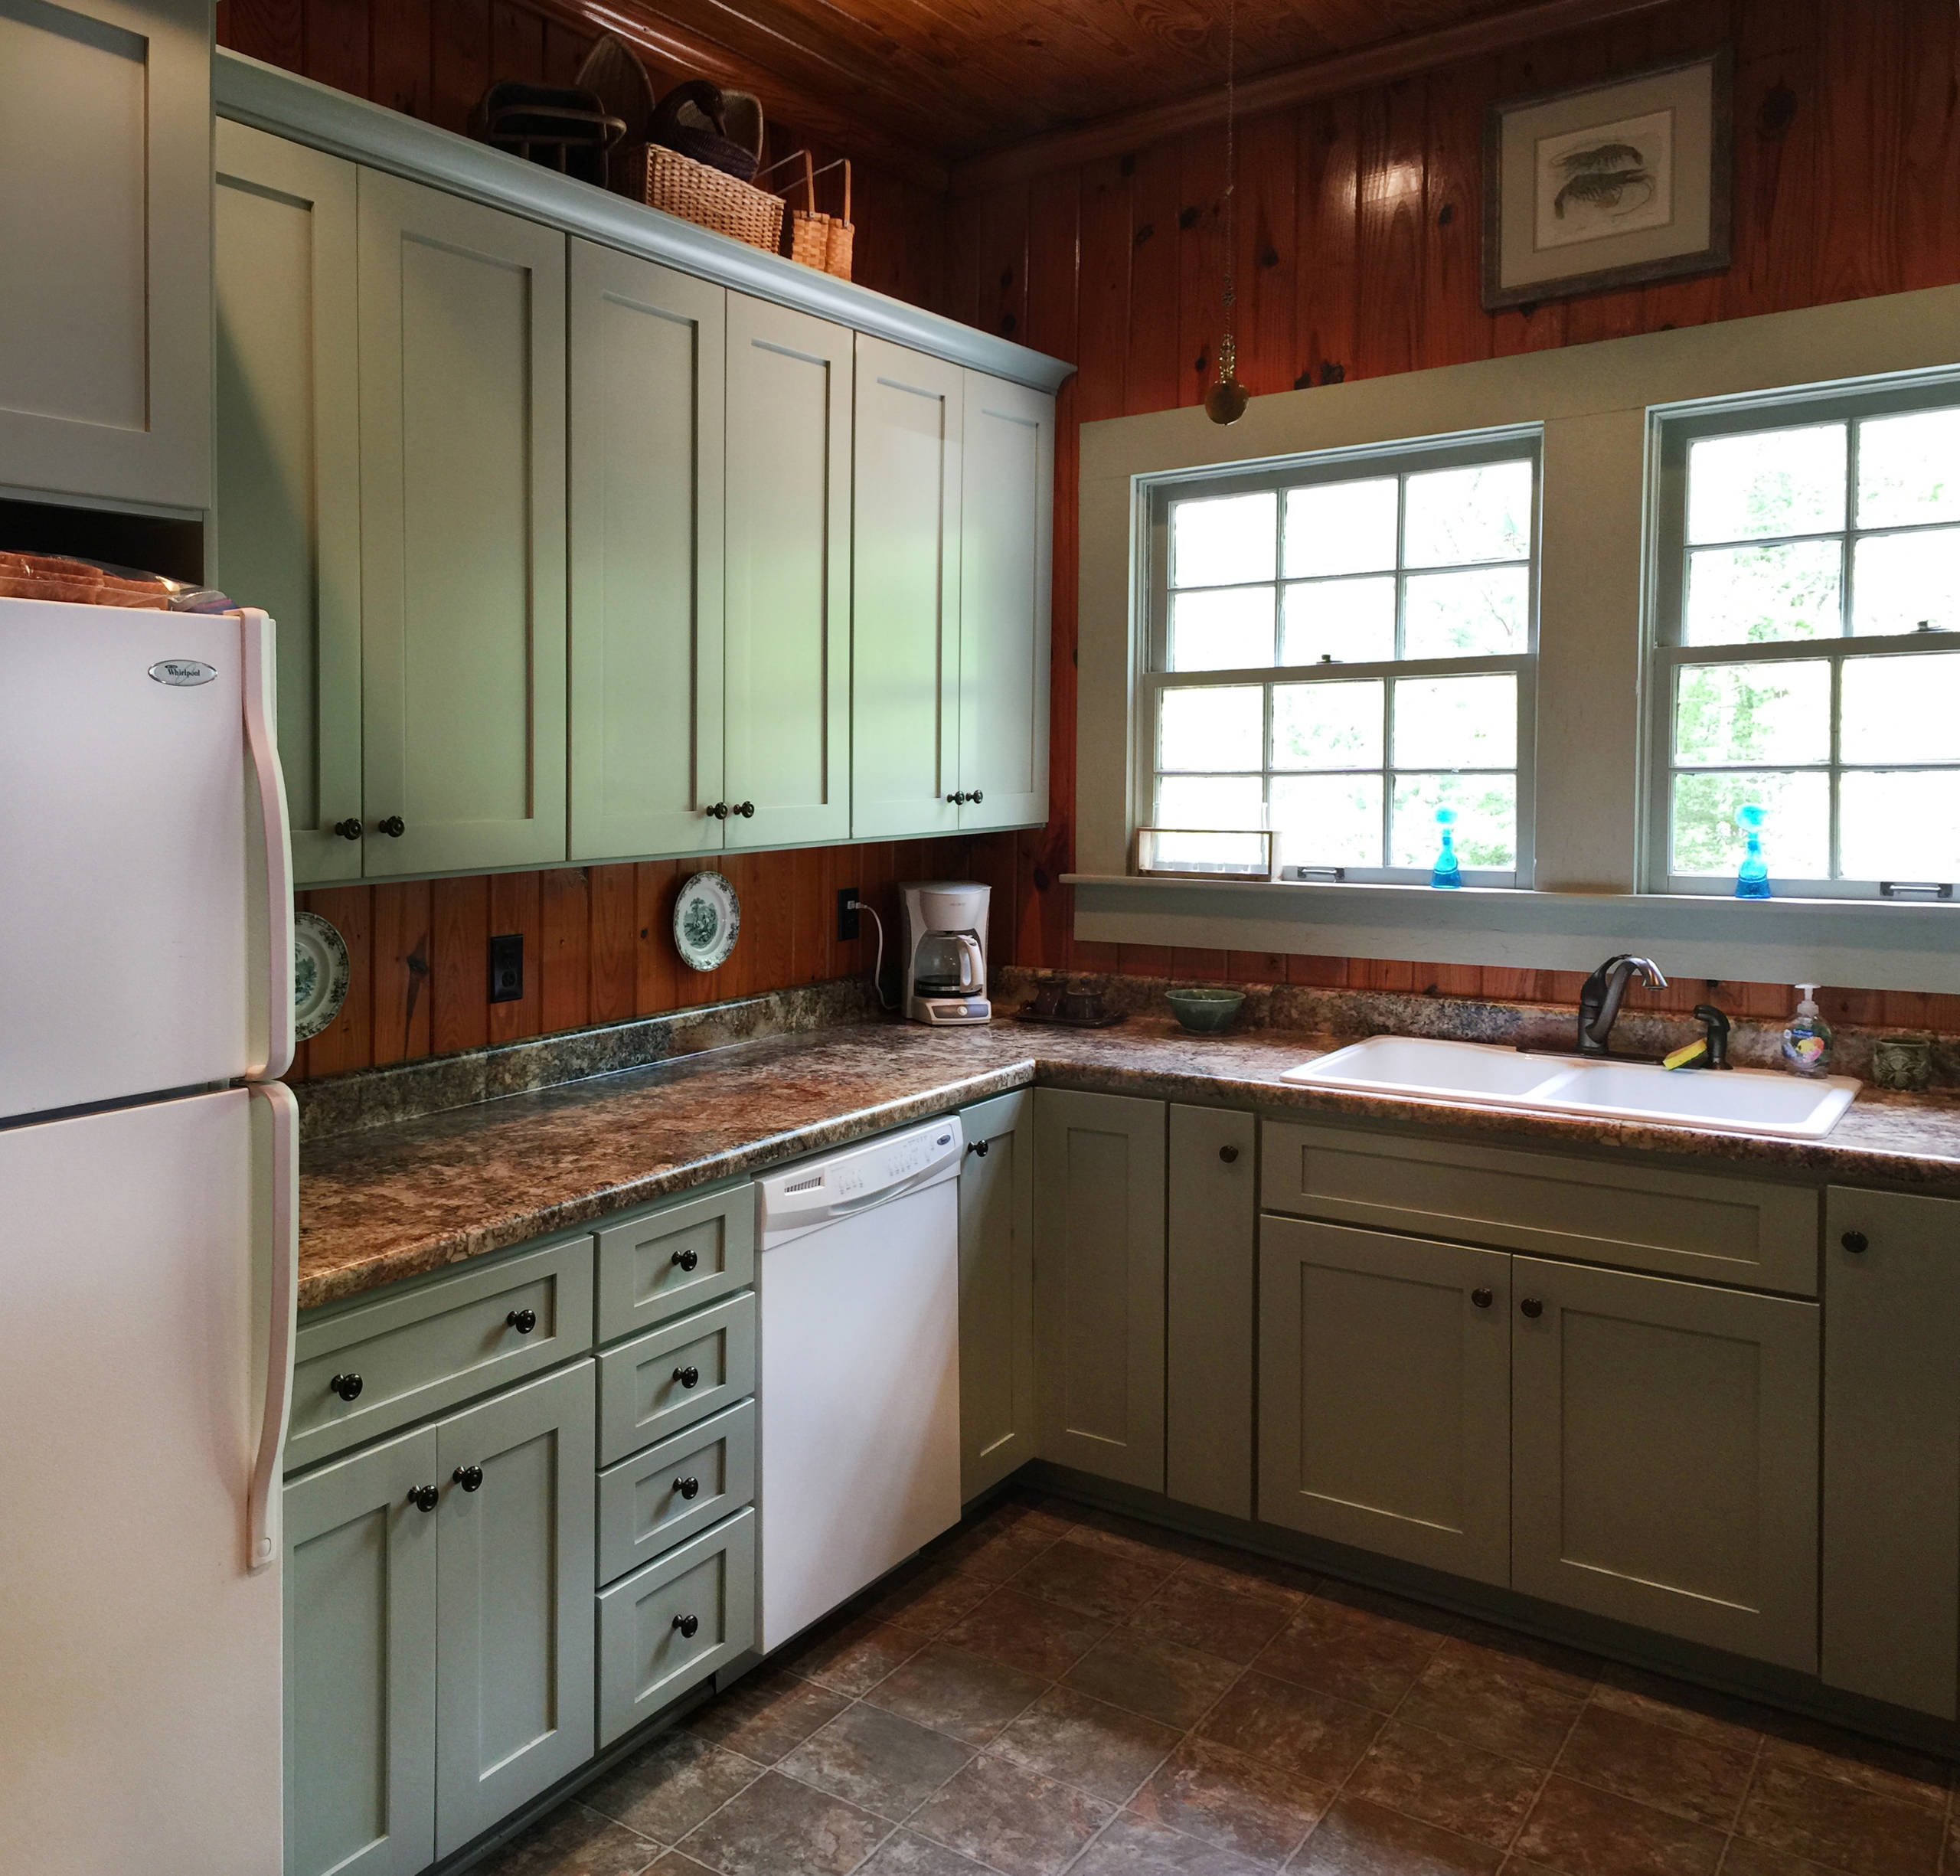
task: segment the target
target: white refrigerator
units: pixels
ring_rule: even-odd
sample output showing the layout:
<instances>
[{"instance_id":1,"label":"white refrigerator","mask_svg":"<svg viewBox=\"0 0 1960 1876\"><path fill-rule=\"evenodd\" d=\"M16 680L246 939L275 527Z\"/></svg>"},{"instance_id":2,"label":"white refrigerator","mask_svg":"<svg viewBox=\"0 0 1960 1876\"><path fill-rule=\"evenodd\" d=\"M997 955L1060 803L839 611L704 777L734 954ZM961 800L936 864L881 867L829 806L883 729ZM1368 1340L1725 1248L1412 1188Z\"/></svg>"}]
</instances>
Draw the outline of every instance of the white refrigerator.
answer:
<instances>
[{"instance_id":1,"label":"white refrigerator","mask_svg":"<svg viewBox=\"0 0 1960 1876\"><path fill-rule=\"evenodd\" d=\"M70 1876L276 1876L283 1861L279 1468L289 1385L296 1252L297 1111L279 1075L292 1057L292 881L283 789L273 737L272 627L254 610L205 616L0 599L0 1869Z\"/></svg>"}]
</instances>

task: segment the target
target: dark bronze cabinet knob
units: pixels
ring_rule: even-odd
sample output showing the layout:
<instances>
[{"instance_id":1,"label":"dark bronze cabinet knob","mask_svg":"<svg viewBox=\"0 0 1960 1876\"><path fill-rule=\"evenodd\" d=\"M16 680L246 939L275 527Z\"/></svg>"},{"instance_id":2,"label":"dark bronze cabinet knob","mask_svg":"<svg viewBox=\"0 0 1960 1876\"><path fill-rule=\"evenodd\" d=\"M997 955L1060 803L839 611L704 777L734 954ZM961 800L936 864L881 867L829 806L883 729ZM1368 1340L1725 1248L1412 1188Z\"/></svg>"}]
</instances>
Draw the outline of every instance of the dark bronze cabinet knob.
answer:
<instances>
[{"instance_id":1,"label":"dark bronze cabinet knob","mask_svg":"<svg viewBox=\"0 0 1960 1876\"><path fill-rule=\"evenodd\" d=\"M717 802L706 807L704 810L705 816L725 821L729 813L729 809L727 802Z\"/></svg>"},{"instance_id":2,"label":"dark bronze cabinet knob","mask_svg":"<svg viewBox=\"0 0 1960 1876\"><path fill-rule=\"evenodd\" d=\"M407 1502L424 1514L432 1512L437 1508L439 1495L438 1488L433 1483L411 1489L407 1495Z\"/></svg>"},{"instance_id":3,"label":"dark bronze cabinet knob","mask_svg":"<svg viewBox=\"0 0 1960 1876\"><path fill-rule=\"evenodd\" d=\"M537 1318L534 1310L528 1307L511 1310L506 1317L507 1325L521 1335L528 1335L537 1327Z\"/></svg>"},{"instance_id":4,"label":"dark bronze cabinet knob","mask_svg":"<svg viewBox=\"0 0 1960 1876\"><path fill-rule=\"evenodd\" d=\"M1494 1293L1490 1288L1480 1286L1472 1290L1471 1299L1475 1306L1481 1309L1488 1309L1492 1306L1494 1301Z\"/></svg>"},{"instance_id":5,"label":"dark bronze cabinet knob","mask_svg":"<svg viewBox=\"0 0 1960 1876\"><path fill-rule=\"evenodd\" d=\"M338 836L349 841L356 841L361 838L364 832L363 823L358 818L348 818L333 824L332 832Z\"/></svg>"},{"instance_id":6,"label":"dark bronze cabinet knob","mask_svg":"<svg viewBox=\"0 0 1960 1876\"><path fill-rule=\"evenodd\" d=\"M956 791L947 795L945 799L949 804L957 806L964 804L968 798L963 791Z\"/></svg>"},{"instance_id":7,"label":"dark bronze cabinet knob","mask_svg":"<svg viewBox=\"0 0 1960 1876\"><path fill-rule=\"evenodd\" d=\"M358 1373L335 1374L328 1382L329 1390L344 1402L351 1403L361 1395L364 1384L363 1378Z\"/></svg>"},{"instance_id":8,"label":"dark bronze cabinet knob","mask_svg":"<svg viewBox=\"0 0 1960 1876\"><path fill-rule=\"evenodd\" d=\"M386 818L377 824L380 832L391 838L399 838L405 834L406 829L404 820L398 815Z\"/></svg>"},{"instance_id":9,"label":"dark bronze cabinet knob","mask_svg":"<svg viewBox=\"0 0 1960 1876\"><path fill-rule=\"evenodd\" d=\"M753 801L744 801L730 809L732 814L744 818L753 818L756 811Z\"/></svg>"},{"instance_id":10,"label":"dark bronze cabinet knob","mask_svg":"<svg viewBox=\"0 0 1960 1876\"><path fill-rule=\"evenodd\" d=\"M970 792L968 797L969 801L973 805L980 805L984 800L984 792L977 789Z\"/></svg>"},{"instance_id":11,"label":"dark bronze cabinet knob","mask_svg":"<svg viewBox=\"0 0 1960 1876\"><path fill-rule=\"evenodd\" d=\"M690 1365L684 1367L677 1367L673 1371L673 1378L684 1390L691 1390L697 1385L700 1378L699 1369L695 1366Z\"/></svg>"},{"instance_id":12,"label":"dark bronze cabinet knob","mask_svg":"<svg viewBox=\"0 0 1960 1876\"><path fill-rule=\"evenodd\" d=\"M967 1151L983 1159L988 1155L991 1143L985 1140L977 1140L967 1142Z\"/></svg>"},{"instance_id":13,"label":"dark bronze cabinet knob","mask_svg":"<svg viewBox=\"0 0 1960 1876\"><path fill-rule=\"evenodd\" d=\"M452 1476L455 1482L466 1492L472 1493L479 1489L484 1481L484 1473L480 1466L470 1465L456 1469Z\"/></svg>"},{"instance_id":14,"label":"dark bronze cabinet knob","mask_svg":"<svg viewBox=\"0 0 1960 1876\"><path fill-rule=\"evenodd\" d=\"M697 1495L700 1490L700 1483L697 1478L689 1476L677 1479L673 1488L684 1500L691 1501Z\"/></svg>"},{"instance_id":15,"label":"dark bronze cabinet knob","mask_svg":"<svg viewBox=\"0 0 1960 1876\"><path fill-rule=\"evenodd\" d=\"M1851 1229L1843 1234L1840 1242L1845 1250L1854 1254L1862 1254L1869 1249L1869 1239L1863 1232Z\"/></svg>"},{"instance_id":16,"label":"dark bronze cabinet knob","mask_svg":"<svg viewBox=\"0 0 1960 1876\"><path fill-rule=\"evenodd\" d=\"M673 1252L671 1260L672 1265L684 1272L691 1273L698 1266L699 1253L691 1247Z\"/></svg>"},{"instance_id":17,"label":"dark bronze cabinet knob","mask_svg":"<svg viewBox=\"0 0 1960 1876\"><path fill-rule=\"evenodd\" d=\"M1235 1163L1240 1156L1240 1149L1236 1146L1227 1144L1220 1147L1219 1150L1219 1157L1221 1162L1228 1165Z\"/></svg>"},{"instance_id":18,"label":"dark bronze cabinet knob","mask_svg":"<svg viewBox=\"0 0 1960 1876\"><path fill-rule=\"evenodd\" d=\"M698 1618L692 1614L675 1616L673 1620L673 1628L679 1632L684 1639L691 1639L697 1633L700 1625Z\"/></svg>"},{"instance_id":19,"label":"dark bronze cabinet knob","mask_svg":"<svg viewBox=\"0 0 1960 1876\"><path fill-rule=\"evenodd\" d=\"M1528 1319L1537 1319L1543 1315L1544 1302L1537 1299L1527 1297L1520 1301L1521 1312Z\"/></svg>"}]
</instances>

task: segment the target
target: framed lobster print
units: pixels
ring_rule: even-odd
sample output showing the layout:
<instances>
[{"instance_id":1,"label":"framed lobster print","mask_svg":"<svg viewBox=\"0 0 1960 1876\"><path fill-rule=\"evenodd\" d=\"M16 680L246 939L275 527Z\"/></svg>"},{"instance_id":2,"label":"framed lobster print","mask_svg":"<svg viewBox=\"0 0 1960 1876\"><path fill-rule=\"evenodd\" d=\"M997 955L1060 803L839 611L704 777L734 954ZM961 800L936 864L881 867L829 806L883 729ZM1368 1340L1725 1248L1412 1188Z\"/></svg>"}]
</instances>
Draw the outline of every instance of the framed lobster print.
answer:
<instances>
[{"instance_id":1,"label":"framed lobster print","mask_svg":"<svg viewBox=\"0 0 1960 1876\"><path fill-rule=\"evenodd\" d=\"M1732 55L1726 50L1599 84L1494 104L1486 126L1482 302L1491 311L1723 269L1730 260Z\"/></svg>"}]
</instances>

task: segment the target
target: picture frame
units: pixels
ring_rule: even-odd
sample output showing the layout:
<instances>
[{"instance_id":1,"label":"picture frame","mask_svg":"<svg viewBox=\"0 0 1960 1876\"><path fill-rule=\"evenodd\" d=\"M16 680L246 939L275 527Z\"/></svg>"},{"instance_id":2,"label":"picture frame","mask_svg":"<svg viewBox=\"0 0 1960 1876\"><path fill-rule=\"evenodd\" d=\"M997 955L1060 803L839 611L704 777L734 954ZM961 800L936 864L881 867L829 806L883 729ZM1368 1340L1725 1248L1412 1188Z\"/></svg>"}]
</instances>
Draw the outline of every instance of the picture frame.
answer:
<instances>
[{"instance_id":1,"label":"picture frame","mask_svg":"<svg viewBox=\"0 0 1960 1876\"><path fill-rule=\"evenodd\" d=\"M1729 47L1605 82L1494 103L1486 116L1481 304L1491 312L1723 270L1730 263L1733 188L1733 54Z\"/></svg>"}]
</instances>

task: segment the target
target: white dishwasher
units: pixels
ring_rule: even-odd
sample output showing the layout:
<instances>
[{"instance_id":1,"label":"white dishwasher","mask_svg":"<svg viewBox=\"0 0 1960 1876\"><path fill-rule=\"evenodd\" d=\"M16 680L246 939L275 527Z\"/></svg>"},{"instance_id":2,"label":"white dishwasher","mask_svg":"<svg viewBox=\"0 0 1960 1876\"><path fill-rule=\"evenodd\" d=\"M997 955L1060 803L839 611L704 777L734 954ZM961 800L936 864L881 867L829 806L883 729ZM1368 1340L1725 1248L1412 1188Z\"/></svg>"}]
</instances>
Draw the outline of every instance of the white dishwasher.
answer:
<instances>
[{"instance_id":1,"label":"white dishwasher","mask_svg":"<svg viewBox=\"0 0 1960 1876\"><path fill-rule=\"evenodd\" d=\"M760 1338L760 1647L778 1647L956 1521L961 1514L959 1399L957 1186L964 1140L956 1116L897 1133L757 1180Z\"/></svg>"}]
</instances>

